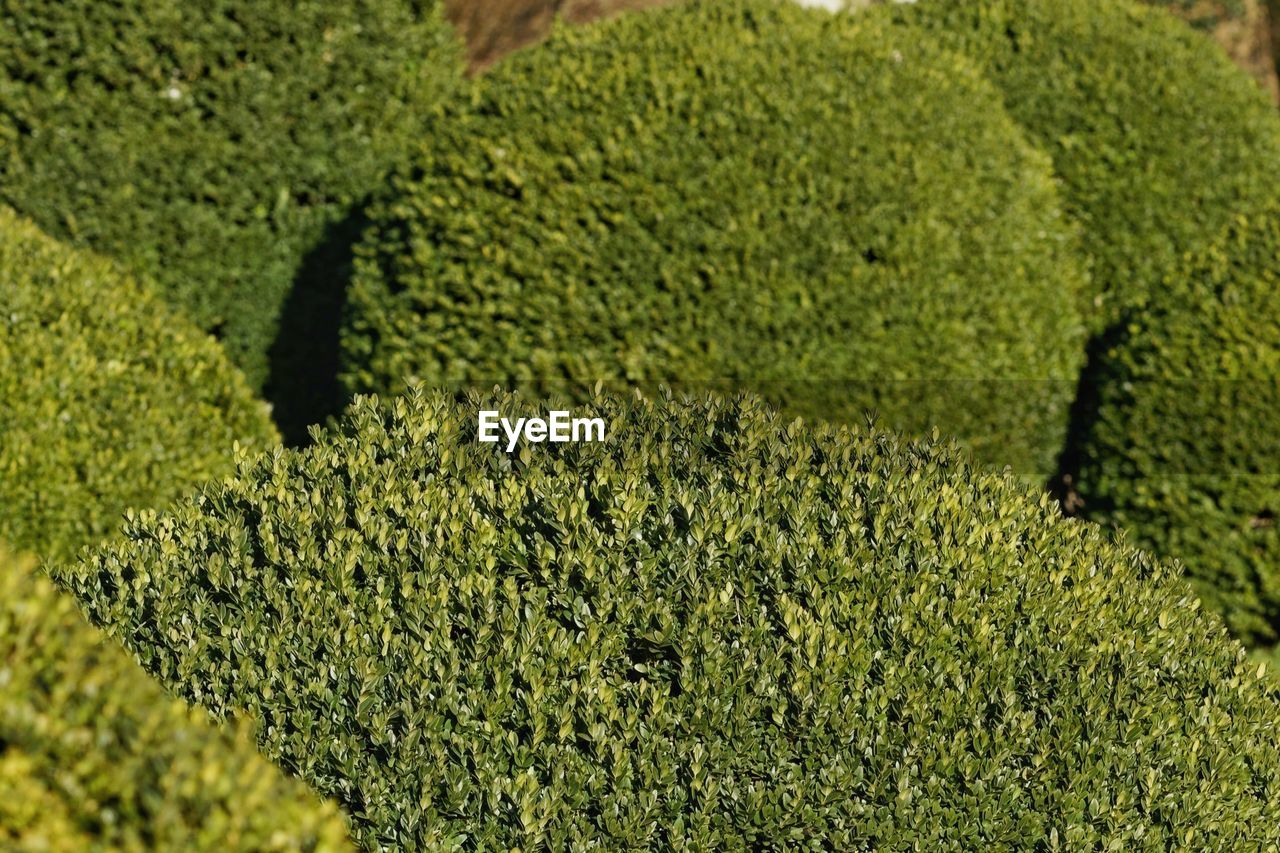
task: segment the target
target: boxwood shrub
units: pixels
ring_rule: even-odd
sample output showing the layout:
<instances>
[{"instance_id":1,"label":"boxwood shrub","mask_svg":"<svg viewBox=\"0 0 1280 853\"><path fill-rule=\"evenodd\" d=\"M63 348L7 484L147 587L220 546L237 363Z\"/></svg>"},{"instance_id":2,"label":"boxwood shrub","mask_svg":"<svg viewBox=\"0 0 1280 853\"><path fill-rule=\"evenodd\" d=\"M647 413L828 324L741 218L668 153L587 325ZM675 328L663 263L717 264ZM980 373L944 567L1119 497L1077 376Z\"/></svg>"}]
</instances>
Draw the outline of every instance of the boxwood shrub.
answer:
<instances>
[{"instance_id":1,"label":"boxwood shrub","mask_svg":"<svg viewBox=\"0 0 1280 853\"><path fill-rule=\"evenodd\" d=\"M343 340L344 380L349 392L395 393L410 383L548 388L580 396L596 383L748 386L798 414L854 421L872 407L896 427L921 434L939 422L987 458L1029 472L1046 472L1061 444L1083 328L1075 300L1084 289L1072 231L1062 220L1046 159L1030 147L1000 107L998 95L962 60L888 24L880 13L841 18L769 0L687 3L555 33L547 43L508 58L449 106L413 162L369 211L372 226L358 250Z\"/></svg>"},{"instance_id":2,"label":"boxwood shrub","mask_svg":"<svg viewBox=\"0 0 1280 853\"><path fill-rule=\"evenodd\" d=\"M309 269L304 259L325 241L326 230L373 187L405 144L428 128L434 103L460 78L461 48L434 0L364 0L291 2L147 0L28 0L0 29L0 198L55 235L121 258L158 280L166 293L205 331L215 331L256 388L262 386L282 309L294 286L327 289L316 279L332 271Z\"/></svg>"},{"instance_id":3,"label":"boxwood shrub","mask_svg":"<svg viewBox=\"0 0 1280 853\"><path fill-rule=\"evenodd\" d=\"M1009 112L1052 156L1067 210L1083 225L1092 257L1097 329L1108 327L1130 306L1139 306L1186 252L1204 250L1240 209L1248 209L1276 195L1280 170L1280 118L1264 93L1209 39L1162 10L1122 0L923 0L893 7L899 19L918 25L978 62L1002 92Z\"/></svg>"},{"instance_id":4,"label":"boxwood shrub","mask_svg":"<svg viewBox=\"0 0 1280 853\"><path fill-rule=\"evenodd\" d=\"M22 562L0 551L0 791L0 848L22 851L90 850L331 851L350 849L344 821L334 803L321 801L301 783L287 779L257 752L248 727L243 722L226 729L213 726L206 715L169 695L120 648L86 623L73 600Z\"/></svg>"},{"instance_id":5,"label":"boxwood shrub","mask_svg":"<svg viewBox=\"0 0 1280 853\"><path fill-rule=\"evenodd\" d=\"M1223 612L1230 627L1254 642L1274 642L1280 629L1280 536L1275 519L1280 510L1280 208L1272 206L1234 222L1210 249L1190 257L1156 290L1146 311L1134 315L1106 353L1088 429L1083 435L1079 485L1088 516L1124 527L1141 547L1182 559L1206 602Z\"/></svg>"},{"instance_id":6,"label":"boxwood shrub","mask_svg":"<svg viewBox=\"0 0 1280 853\"><path fill-rule=\"evenodd\" d=\"M0 540L53 559L104 536L119 524L124 508L162 506L199 482L230 472L236 441L247 450L266 448L278 441L265 404L258 402L216 344L162 304L150 289L109 260L61 245L10 211L0 209L0 508Z\"/></svg>"},{"instance_id":7,"label":"boxwood shrub","mask_svg":"<svg viewBox=\"0 0 1280 853\"><path fill-rule=\"evenodd\" d=\"M949 443L908 443L884 432L786 420L753 398L587 398L574 412L609 424L605 442L523 445L512 453L476 440L478 410L529 416L534 405L520 397L413 393L389 403L358 399L339 430L303 451L274 450L168 513L135 513L125 539L56 574L164 683L220 715L239 708L258 720L261 750L347 806L363 844L413 849L452 845L478 849L753 849L781 845L830 849L1252 849L1280 844L1280 692L1168 566L1059 511L1012 476L974 466Z\"/></svg>"}]
</instances>

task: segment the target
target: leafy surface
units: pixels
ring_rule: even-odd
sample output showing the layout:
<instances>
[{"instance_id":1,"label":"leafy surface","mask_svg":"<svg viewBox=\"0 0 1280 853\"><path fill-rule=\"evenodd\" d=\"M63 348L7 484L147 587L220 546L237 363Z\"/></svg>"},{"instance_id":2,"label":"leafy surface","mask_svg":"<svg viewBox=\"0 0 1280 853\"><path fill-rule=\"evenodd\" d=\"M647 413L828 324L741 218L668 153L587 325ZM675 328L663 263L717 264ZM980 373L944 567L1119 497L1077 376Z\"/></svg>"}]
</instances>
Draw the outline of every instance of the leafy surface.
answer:
<instances>
[{"instance_id":1,"label":"leafy surface","mask_svg":"<svg viewBox=\"0 0 1280 853\"><path fill-rule=\"evenodd\" d=\"M1107 328L1132 307L1140 307L1188 251L1204 251L1236 214L1276 196L1280 164L1280 119L1262 91L1210 40L1164 12L1124 0L923 0L893 7L899 19L918 26L976 61L1001 91L1009 112L1052 157L1067 211L1085 228L1087 250L1092 254L1097 328Z\"/></svg>"},{"instance_id":2,"label":"leafy surface","mask_svg":"<svg viewBox=\"0 0 1280 853\"><path fill-rule=\"evenodd\" d=\"M241 374L229 363L217 344L160 302L151 289L111 261L57 243L8 210L0 213L0 539L50 559L64 556L113 532L128 507L161 507L202 482L231 471L234 444L262 450L279 442L266 407L252 396Z\"/></svg>"},{"instance_id":3,"label":"leafy surface","mask_svg":"<svg viewBox=\"0 0 1280 853\"><path fill-rule=\"evenodd\" d=\"M249 727L241 723L223 730L164 691L122 649L85 623L73 600L22 562L0 551L0 792L0 848L13 851L160 850L223 851L340 851L350 849L343 819L334 804L322 801L298 781L288 779L255 751Z\"/></svg>"},{"instance_id":4,"label":"leafy surface","mask_svg":"<svg viewBox=\"0 0 1280 853\"><path fill-rule=\"evenodd\" d=\"M948 444L906 444L886 433L788 423L755 400L593 398L577 411L605 418L610 437L603 443L527 445L514 454L474 441L478 408L528 415L532 402L505 394L457 403L451 395L415 393L384 405L361 399L340 430L303 452L279 450L243 464L239 473L167 514L135 514L124 541L56 574L164 683L219 715L241 708L258 721L262 751L348 807L360 839L369 847L752 849L781 843L837 849L1242 849L1280 844L1280 758L1274 728L1280 695L1215 618L1203 616L1175 570L1059 513L1012 478L973 467Z\"/></svg>"},{"instance_id":5,"label":"leafy surface","mask_svg":"<svg viewBox=\"0 0 1280 853\"><path fill-rule=\"evenodd\" d=\"M369 209L373 227L359 247L342 347L348 391L394 393L411 383L556 389L581 397L600 380L613 387L670 383L690 389L749 387L798 414L858 423L871 408L896 428L923 435L935 424L967 441L985 460L1046 476L1061 445L1082 348L1078 302L1084 289L1073 233L1061 216L1047 161L1030 147L971 65L873 13L844 19L767 0L683 3L582 28L562 28L546 43L508 58L452 103L393 190Z\"/></svg>"},{"instance_id":6,"label":"leafy surface","mask_svg":"<svg viewBox=\"0 0 1280 853\"><path fill-rule=\"evenodd\" d=\"M1233 630L1246 639L1274 644L1280 634L1280 536L1275 515L1280 511L1280 209L1270 206L1235 221L1208 250L1188 258L1163 284L1145 311L1133 315L1105 357L1106 375L1100 379L1090 427L1084 438L1079 484L1089 517L1128 529L1135 545L1182 560L1206 602L1222 612Z\"/></svg>"},{"instance_id":7,"label":"leafy surface","mask_svg":"<svg viewBox=\"0 0 1280 853\"><path fill-rule=\"evenodd\" d=\"M326 234L378 181L408 143L429 127L433 106L460 78L461 50L434 0L365 0L278 2L251 0L27 0L7 3L0 34L0 200L33 219L49 233L119 258L159 281L164 293L203 330L217 333L256 389L263 386L283 307L294 289L325 291L327 270L307 270L306 256L324 245Z\"/></svg>"}]
</instances>

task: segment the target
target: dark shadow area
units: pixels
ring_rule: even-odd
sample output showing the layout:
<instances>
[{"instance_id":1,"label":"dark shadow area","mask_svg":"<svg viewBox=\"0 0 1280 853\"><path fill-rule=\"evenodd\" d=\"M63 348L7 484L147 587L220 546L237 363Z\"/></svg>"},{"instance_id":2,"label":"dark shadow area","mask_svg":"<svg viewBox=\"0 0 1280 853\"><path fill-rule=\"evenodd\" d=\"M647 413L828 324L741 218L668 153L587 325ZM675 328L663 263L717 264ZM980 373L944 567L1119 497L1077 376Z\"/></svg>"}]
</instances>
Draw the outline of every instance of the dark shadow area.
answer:
<instances>
[{"instance_id":1,"label":"dark shadow area","mask_svg":"<svg viewBox=\"0 0 1280 853\"><path fill-rule=\"evenodd\" d=\"M346 218L329 226L322 240L304 259L282 310L278 332L269 352L269 374L263 394L273 407L274 418L288 447L304 446L310 443L309 428L339 414L347 401L338 381L339 359L339 334L346 301L346 290L351 278L354 248L367 224L363 204L357 204Z\"/></svg>"},{"instance_id":2,"label":"dark shadow area","mask_svg":"<svg viewBox=\"0 0 1280 853\"><path fill-rule=\"evenodd\" d=\"M1098 389L1104 378L1106 353L1119 341L1126 324L1122 321L1091 337L1086 347L1086 361L1081 371L1073 401L1070 408L1067 435L1058 460L1057 473L1046 487L1059 503L1065 515L1072 517L1086 515L1084 502L1076 490L1084 445L1095 420L1098 404Z\"/></svg>"}]
</instances>

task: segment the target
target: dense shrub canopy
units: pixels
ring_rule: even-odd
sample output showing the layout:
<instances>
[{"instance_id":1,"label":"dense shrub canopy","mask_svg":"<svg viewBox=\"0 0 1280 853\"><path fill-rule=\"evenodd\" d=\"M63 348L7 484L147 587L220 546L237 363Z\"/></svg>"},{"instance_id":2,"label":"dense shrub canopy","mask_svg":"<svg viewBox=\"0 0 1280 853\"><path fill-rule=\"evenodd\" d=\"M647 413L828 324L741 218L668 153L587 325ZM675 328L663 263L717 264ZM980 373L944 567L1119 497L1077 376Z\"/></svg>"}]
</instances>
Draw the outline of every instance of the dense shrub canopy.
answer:
<instances>
[{"instance_id":1,"label":"dense shrub canopy","mask_svg":"<svg viewBox=\"0 0 1280 853\"><path fill-rule=\"evenodd\" d=\"M1007 109L1051 155L1062 181L1064 205L1083 225L1095 264L1093 274L1099 328L1112 324L1128 306L1140 305L1185 252L1205 249L1236 212L1276 195L1280 173L1280 118L1257 85L1237 69L1213 42L1163 11L1120 0L925 0L893 9L899 18L917 24L978 61L1003 93Z\"/></svg>"},{"instance_id":2,"label":"dense shrub canopy","mask_svg":"<svg viewBox=\"0 0 1280 853\"><path fill-rule=\"evenodd\" d=\"M212 726L203 712L190 710L144 673L128 655L85 623L74 602L22 562L0 552L0 792L0 846L7 850L88 850L331 851L348 849L345 824L336 806L319 800L299 782L288 780L258 754L245 724L225 731Z\"/></svg>"},{"instance_id":3,"label":"dense shrub canopy","mask_svg":"<svg viewBox=\"0 0 1280 853\"><path fill-rule=\"evenodd\" d=\"M267 377L267 357L284 303L295 283L325 289L305 276L329 272L305 268L304 258L353 202L366 195L402 149L428 127L435 102L458 79L462 53L434 0L362 0L293 2L146 0L26 0L0 30L0 198L51 232L124 259L157 279L203 330L216 331L256 388Z\"/></svg>"},{"instance_id":4,"label":"dense shrub canopy","mask_svg":"<svg viewBox=\"0 0 1280 853\"><path fill-rule=\"evenodd\" d=\"M1280 628L1280 534L1275 525L1280 509L1280 209L1273 207L1233 224L1209 250L1187 259L1153 295L1147 310L1134 316L1105 356L1088 431L1084 434L1079 484L1089 516L1122 525L1145 548L1183 560L1207 603L1223 611L1229 625L1242 636L1257 641L1274 641Z\"/></svg>"},{"instance_id":5,"label":"dense shrub canopy","mask_svg":"<svg viewBox=\"0 0 1280 853\"><path fill-rule=\"evenodd\" d=\"M605 419L606 442L527 445L512 454L475 440L479 408L527 416L531 405L517 396L484 399L415 394L386 405L358 400L339 431L304 451L274 451L168 514L135 515L127 539L57 573L164 682L219 714L241 707L261 721L259 746L270 756L348 805L364 843L414 848L461 842L479 849L585 848L744 849L787 843L839 849L1239 849L1280 844L1280 756L1274 729L1280 694L1168 566L1109 539L1099 527L1068 520L1009 476L973 467L949 445L903 443L889 434L786 421L751 399L590 399L576 411Z\"/></svg>"},{"instance_id":6,"label":"dense shrub canopy","mask_svg":"<svg viewBox=\"0 0 1280 853\"><path fill-rule=\"evenodd\" d=\"M1048 471L1059 448L1081 347L1077 300L1083 289L1071 231L1062 221L1045 159L1025 143L992 90L965 62L887 24L880 13L838 18L770 0L685 3L584 28L562 28L545 44L509 58L479 81L471 96L454 101L392 193L371 207L372 227L358 253L343 344L345 383L352 392L394 393L409 383L546 386L579 396L595 384L747 385L802 415L859 421L873 407L894 427L923 434L935 423L964 438L985 458L1029 471Z\"/></svg>"},{"instance_id":7,"label":"dense shrub canopy","mask_svg":"<svg viewBox=\"0 0 1280 853\"><path fill-rule=\"evenodd\" d=\"M236 441L248 448L265 448L278 441L264 404L256 400L215 343L163 306L150 290L108 260L61 245L9 211L0 209L0 509L0 539L52 559L104 536L118 525L125 507L160 507L201 481L229 472Z\"/></svg>"}]
</instances>

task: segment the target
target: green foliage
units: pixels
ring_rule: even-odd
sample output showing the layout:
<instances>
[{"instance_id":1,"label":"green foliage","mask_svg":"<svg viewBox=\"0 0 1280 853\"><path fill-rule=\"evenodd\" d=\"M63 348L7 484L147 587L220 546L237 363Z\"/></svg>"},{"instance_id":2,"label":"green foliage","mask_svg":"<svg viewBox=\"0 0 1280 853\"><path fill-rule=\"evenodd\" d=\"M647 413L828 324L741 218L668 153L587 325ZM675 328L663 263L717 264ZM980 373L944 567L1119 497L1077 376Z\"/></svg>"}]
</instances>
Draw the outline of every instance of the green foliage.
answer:
<instances>
[{"instance_id":1,"label":"green foliage","mask_svg":"<svg viewBox=\"0 0 1280 853\"><path fill-rule=\"evenodd\" d=\"M1245 17L1247 10L1244 0L1144 0L1147 4L1169 10L1199 29L1211 30L1225 21L1237 20ZM915 2L917 0L842 0L841 7L846 11L854 11L870 6L892 3ZM811 3L809 5L827 5Z\"/></svg>"},{"instance_id":2,"label":"green foliage","mask_svg":"<svg viewBox=\"0 0 1280 853\"><path fill-rule=\"evenodd\" d=\"M1225 21L1240 19L1246 15L1245 0L1144 0L1151 5L1167 9L1200 29L1211 30Z\"/></svg>"},{"instance_id":3,"label":"green foliage","mask_svg":"<svg viewBox=\"0 0 1280 853\"><path fill-rule=\"evenodd\" d=\"M1254 216L1239 218L1209 250L1188 258L1153 295L1147 310L1133 315L1102 360L1105 370L1098 378L1088 431L1084 434L1079 485L1088 515L1129 529L1134 542L1157 553L1175 556L1183 561L1207 604L1223 612L1229 627L1248 640L1274 643L1280 631L1280 532L1275 525L1280 502L1280 210L1272 206Z\"/></svg>"},{"instance_id":4,"label":"green foliage","mask_svg":"<svg viewBox=\"0 0 1280 853\"><path fill-rule=\"evenodd\" d=\"M899 19L916 24L978 61L1003 93L1007 109L1051 155L1062 182L1064 205L1085 229L1093 257L1098 329L1111 325L1128 307L1140 306L1185 252L1203 250L1239 211L1276 195L1280 164L1280 119L1260 88L1236 68L1217 45L1164 12L1121 0L922 0L916 4L893 7Z\"/></svg>"},{"instance_id":5,"label":"green foliage","mask_svg":"<svg viewBox=\"0 0 1280 853\"><path fill-rule=\"evenodd\" d=\"M514 454L476 441L477 409L530 414L520 396L455 398L418 392L385 405L361 398L338 431L304 451L275 450L167 514L135 514L124 540L57 574L168 685L219 714L241 708L259 720L263 751L348 806L363 843L411 849L460 845L476 849L757 849L780 845L829 849L1260 849L1280 844L1280 758L1275 731L1280 694L1167 565L1110 539L1101 528L1065 518L1010 477L971 465L950 444L903 443L891 434L785 420L754 399L589 399L576 413L603 416L610 428L604 443L527 445Z\"/></svg>"},{"instance_id":6,"label":"green foliage","mask_svg":"<svg viewBox=\"0 0 1280 853\"><path fill-rule=\"evenodd\" d=\"M461 50L434 0L366 0L281 2L152 0L26 0L0 26L0 198L53 234L113 255L159 280L165 292L204 330L217 332L254 387L261 387L283 306L310 253L334 224L377 183L402 149L428 127L435 102L460 78ZM297 286L324 289L318 281L300 280Z\"/></svg>"},{"instance_id":7,"label":"green foliage","mask_svg":"<svg viewBox=\"0 0 1280 853\"><path fill-rule=\"evenodd\" d=\"M110 261L62 246L7 210L0 209L0 508L0 539L52 559L103 537L118 526L125 507L161 507L198 483L231 471L235 441L248 448L266 448L278 441L264 405L253 398L242 377L227 361L215 342L166 309L149 290Z\"/></svg>"},{"instance_id":8,"label":"green foliage","mask_svg":"<svg viewBox=\"0 0 1280 853\"><path fill-rule=\"evenodd\" d=\"M335 805L320 801L300 783L286 779L256 752L246 724L220 731L201 713L170 696L118 647L85 623L73 600L25 565L0 551L0 792L0 846L7 850L155 850L264 851L349 849L345 823Z\"/></svg>"},{"instance_id":9,"label":"green foliage","mask_svg":"<svg viewBox=\"0 0 1280 853\"><path fill-rule=\"evenodd\" d=\"M1012 114L1052 153L1068 208L1087 230L1102 311L1085 381L1071 448L1089 515L1127 527L1141 546L1184 561L1199 590L1241 637L1274 641L1280 621L1280 568L1272 516L1280 507L1275 447L1277 361L1265 348L1279 343L1280 306L1274 298L1276 243L1268 221L1231 226L1239 211L1260 209L1276 195L1280 161L1280 121L1257 87L1234 68L1218 48L1166 14L1115 0L927 1L894 12L984 62ZM1232 231L1217 248L1212 244L1229 227Z\"/></svg>"},{"instance_id":10,"label":"green foliage","mask_svg":"<svg viewBox=\"0 0 1280 853\"><path fill-rule=\"evenodd\" d=\"M395 393L410 383L554 389L580 398L600 380L609 385L747 386L800 415L856 422L873 407L894 427L920 435L939 423L985 458L1026 472L1047 473L1060 447L1084 334L1076 303L1084 289L1072 230L1062 221L1046 159L1031 148L1000 107L998 95L963 61L885 23L884 15L832 16L769 0L695 1L582 28L562 28L545 44L508 58L448 107L416 158L369 213L374 225L359 248L342 344L346 387L353 392Z\"/></svg>"}]
</instances>

